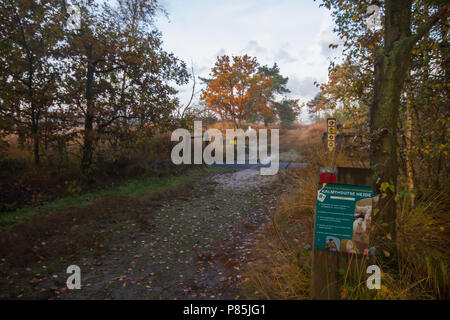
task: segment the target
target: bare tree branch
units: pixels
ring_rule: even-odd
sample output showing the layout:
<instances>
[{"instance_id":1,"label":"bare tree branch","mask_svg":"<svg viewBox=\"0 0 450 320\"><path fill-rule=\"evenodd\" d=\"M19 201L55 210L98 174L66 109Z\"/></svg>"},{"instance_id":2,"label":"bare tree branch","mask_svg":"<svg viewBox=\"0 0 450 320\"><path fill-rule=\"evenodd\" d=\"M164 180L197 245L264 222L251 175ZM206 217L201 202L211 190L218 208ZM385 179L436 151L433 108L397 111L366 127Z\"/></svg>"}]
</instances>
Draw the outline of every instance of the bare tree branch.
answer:
<instances>
[{"instance_id":1,"label":"bare tree branch","mask_svg":"<svg viewBox=\"0 0 450 320\"><path fill-rule=\"evenodd\" d=\"M189 109L195 95L195 91L196 83L195 73L194 69L193 62L191 62L192 66L191 70L192 70L193 85L192 90L191 96L189 101L187 105L185 106L181 115L182 117L184 116L186 111Z\"/></svg>"}]
</instances>

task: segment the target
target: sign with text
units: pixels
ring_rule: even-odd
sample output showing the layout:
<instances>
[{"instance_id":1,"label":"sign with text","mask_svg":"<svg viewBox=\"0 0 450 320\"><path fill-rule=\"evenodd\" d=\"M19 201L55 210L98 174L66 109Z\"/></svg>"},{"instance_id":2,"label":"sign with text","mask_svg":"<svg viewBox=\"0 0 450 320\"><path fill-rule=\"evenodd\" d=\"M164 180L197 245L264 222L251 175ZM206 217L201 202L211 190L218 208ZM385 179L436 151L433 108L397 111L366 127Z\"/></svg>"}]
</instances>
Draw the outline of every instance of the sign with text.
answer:
<instances>
[{"instance_id":1,"label":"sign with text","mask_svg":"<svg viewBox=\"0 0 450 320\"><path fill-rule=\"evenodd\" d=\"M327 146L329 151L333 151L335 147L335 143L337 131L336 126L336 118L328 118L327 121Z\"/></svg>"},{"instance_id":2,"label":"sign with text","mask_svg":"<svg viewBox=\"0 0 450 320\"><path fill-rule=\"evenodd\" d=\"M311 299L329 299L335 300L341 298L341 288L346 283L348 274L360 274L361 270L365 270L365 266L368 260L364 254L368 254L369 238L372 216L373 186L373 170L365 168L331 167L320 167L317 178L317 201L316 205L311 275Z\"/></svg>"},{"instance_id":3,"label":"sign with text","mask_svg":"<svg viewBox=\"0 0 450 320\"><path fill-rule=\"evenodd\" d=\"M369 186L361 186L330 183L325 183L320 186L317 196L316 215L315 224L314 245L317 249L337 252L358 253L367 253L369 242L369 238L372 215L372 206L373 188Z\"/></svg>"}]
</instances>

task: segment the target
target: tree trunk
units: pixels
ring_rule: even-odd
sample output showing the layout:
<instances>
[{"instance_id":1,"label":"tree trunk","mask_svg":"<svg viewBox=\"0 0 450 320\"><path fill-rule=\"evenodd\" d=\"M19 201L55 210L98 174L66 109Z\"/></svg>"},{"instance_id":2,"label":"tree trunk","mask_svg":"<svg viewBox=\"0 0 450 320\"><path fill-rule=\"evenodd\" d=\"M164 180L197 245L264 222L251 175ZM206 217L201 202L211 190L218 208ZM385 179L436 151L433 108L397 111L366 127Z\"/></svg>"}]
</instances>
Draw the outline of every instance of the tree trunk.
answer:
<instances>
[{"instance_id":1,"label":"tree trunk","mask_svg":"<svg viewBox=\"0 0 450 320\"><path fill-rule=\"evenodd\" d=\"M93 89L94 81L94 75L95 67L89 62L87 73L86 88L86 110L84 128L84 134L83 153L81 165L82 170L84 174L88 174L88 170L92 164L94 144L94 132L93 128L94 118L94 93Z\"/></svg>"},{"instance_id":2,"label":"tree trunk","mask_svg":"<svg viewBox=\"0 0 450 320\"><path fill-rule=\"evenodd\" d=\"M19 147L21 150L25 149L25 144L26 138L25 131L20 124L19 126L18 124L17 135L18 133L18 138L17 142Z\"/></svg>"},{"instance_id":3,"label":"tree trunk","mask_svg":"<svg viewBox=\"0 0 450 320\"><path fill-rule=\"evenodd\" d=\"M371 164L375 172L376 194L380 194L380 184L386 182L393 186L394 192L389 189L385 190L386 195L378 201L379 214L375 217L384 230L383 235L389 234L395 245L396 233L396 204L395 199L398 171L398 152L397 131L401 91L409 68L412 47L410 38L411 34L410 30L411 0L387 0L385 4L386 8L384 43L384 54L378 57L375 66L375 95L371 111L371 123L373 150L371 157Z\"/></svg>"},{"instance_id":4,"label":"tree trunk","mask_svg":"<svg viewBox=\"0 0 450 320\"><path fill-rule=\"evenodd\" d=\"M33 149L33 153L36 167L40 165L39 144L39 139L38 124L38 120L36 119L35 118L32 122L32 129Z\"/></svg>"},{"instance_id":5,"label":"tree trunk","mask_svg":"<svg viewBox=\"0 0 450 320\"><path fill-rule=\"evenodd\" d=\"M385 229L378 233L378 237L385 235L387 239L391 238L393 259L397 256L396 247L396 204L395 200L398 170L398 152L397 133L400 98L405 79L409 71L412 49L416 42L426 35L438 20L446 15L447 5L440 5L438 12L416 30L415 35L411 36L411 18L412 0L385 0L385 21L383 54L376 58L375 69L375 95L371 110L372 151L371 158L371 165L375 172L375 191L378 195L382 194L380 187L382 183L389 183L393 190L387 188L377 204L378 214L375 218L379 226Z\"/></svg>"},{"instance_id":6,"label":"tree trunk","mask_svg":"<svg viewBox=\"0 0 450 320\"><path fill-rule=\"evenodd\" d=\"M412 107L411 103L413 98L411 85L409 83L407 93L407 110L406 133L406 165L407 181L407 185L408 191L413 192L414 188L414 174L412 160L412 152L413 154L412 146L413 132ZM415 195L412 193L410 196L410 210L414 210L415 200Z\"/></svg>"}]
</instances>

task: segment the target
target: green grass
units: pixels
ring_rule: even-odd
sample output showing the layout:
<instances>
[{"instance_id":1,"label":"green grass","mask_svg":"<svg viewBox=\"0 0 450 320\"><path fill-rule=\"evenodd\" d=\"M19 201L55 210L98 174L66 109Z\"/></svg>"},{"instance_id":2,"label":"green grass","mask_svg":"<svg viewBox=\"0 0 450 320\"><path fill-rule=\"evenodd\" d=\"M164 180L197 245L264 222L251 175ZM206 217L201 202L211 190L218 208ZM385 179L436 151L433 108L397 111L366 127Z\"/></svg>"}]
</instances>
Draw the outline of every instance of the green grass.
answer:
<instances>
[{"instance_id":1,"label":"green grass","mask_svg":"<svg viewBox=\"0 0 450 320\"><path fill-rule=\"evenodd\" d=\"M208 174L218 173L224 170L220 168L206 168L202 167L189 170L184 174L180 176L176 176L172 175L163 177L141 177L116 186L95 191L83 193L83 194L64 197L37 207L26 207L0 215L0 227L5 226L10 226L24 221L29 217L42 214L51 214L63 210L80 207L84 206L110 195L119 195L139 197L143 196L150 195L156 192L160 192L194 180Z\"/></svg>"}]
</instances>

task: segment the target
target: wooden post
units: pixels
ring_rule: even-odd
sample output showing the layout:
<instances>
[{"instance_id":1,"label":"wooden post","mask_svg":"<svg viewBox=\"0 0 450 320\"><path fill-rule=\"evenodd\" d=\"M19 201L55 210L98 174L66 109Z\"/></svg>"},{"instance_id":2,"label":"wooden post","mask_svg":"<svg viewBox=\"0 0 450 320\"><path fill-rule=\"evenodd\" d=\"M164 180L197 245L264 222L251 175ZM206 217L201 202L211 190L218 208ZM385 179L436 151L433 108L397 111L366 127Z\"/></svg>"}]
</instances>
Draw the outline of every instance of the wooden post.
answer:
<instances>
[{"instance_id":1,"label":"wooden post","mask_svg":"<svg viewBox=\"0 0 450 320\"><path fill-rule=\"evenodd\" d=\"M362 276L365 275L366 265L366 260L364 256L359 254L351 254L343 252L333 252L317 249L314 245L313 248L311 278L311 298L321 300L336 300L341 298L340 288L342 284L343 276L349 272ZM364 186L372 186L373 173L372 169L335 167L325 167L320 169L320 173L327 173L336 174L336 184L340 184ZM318 178L317 186L320 182Z\"/></svg>"}]
</instances>

